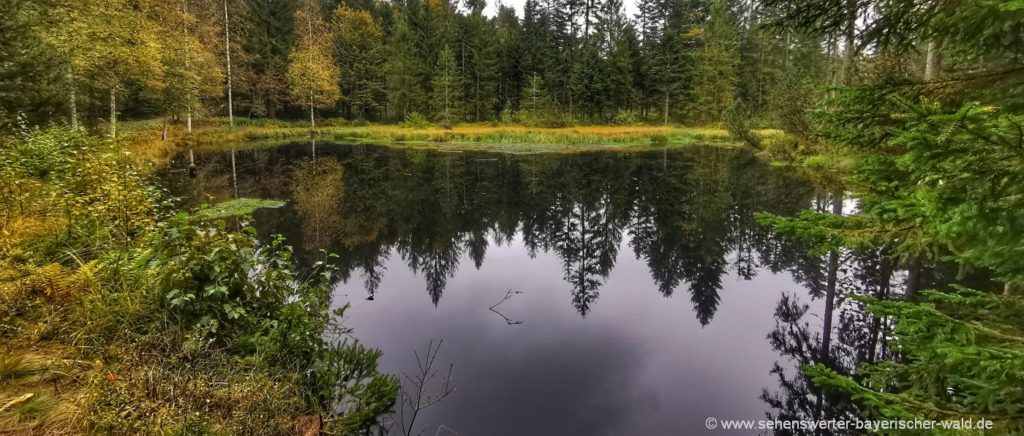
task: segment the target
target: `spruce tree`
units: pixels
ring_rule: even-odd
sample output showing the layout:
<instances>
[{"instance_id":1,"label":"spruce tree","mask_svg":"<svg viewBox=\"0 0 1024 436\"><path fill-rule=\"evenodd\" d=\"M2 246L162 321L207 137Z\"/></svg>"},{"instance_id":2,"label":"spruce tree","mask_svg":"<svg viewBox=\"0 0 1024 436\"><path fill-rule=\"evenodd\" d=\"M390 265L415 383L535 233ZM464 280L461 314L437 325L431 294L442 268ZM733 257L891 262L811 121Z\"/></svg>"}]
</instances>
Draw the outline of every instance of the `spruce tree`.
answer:
<instances>
[{"instance_id":1,"label":"spruce tree","mask_svg":"<svg viewBox=\"0 0 1024 436\"><path fill-rule=\"evenodd\" d=\"M461 76L457 69L453 52L447 44L439 54L434 74L434 78L432 82L432 91L431 106L436 119L447 125L455 121L457 113L455 109L461 101Z\"/></svg>"}]
</instances>

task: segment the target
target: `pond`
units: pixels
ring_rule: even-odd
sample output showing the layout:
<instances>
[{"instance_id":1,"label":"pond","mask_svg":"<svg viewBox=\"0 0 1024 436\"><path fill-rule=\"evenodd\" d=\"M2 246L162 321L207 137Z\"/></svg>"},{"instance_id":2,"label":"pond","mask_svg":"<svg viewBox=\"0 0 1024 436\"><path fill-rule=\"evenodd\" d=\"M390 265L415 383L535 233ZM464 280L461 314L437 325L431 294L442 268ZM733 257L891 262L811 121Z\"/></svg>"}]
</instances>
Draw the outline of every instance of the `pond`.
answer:
<instances>
[{"instance_id":1,"label":"pond","mask_svg":"<svg viewBox=\"0 0 1024 436\"><path fill-rule=\"evenodd\" d=\"M831 210L829 194L788 166L775 168L745 149L702 147L645 152L592 152L569 154L507 154L405 150L378 146L304 143L234 152L196 154L196 176L190 177L180 156L163 176L172 193L182 198L183 207L244 197L287 200L283 207L257 210L253 223L264 239L280 233L295 247L297 260L307 268L330 251L339 273L333 305L352 304L343 322L363 344L382 349L381 371L412 376L429 343L441 344L434 368L438 375L429 388L438 394L450 368L452 393L417 416L415 427L426 434L495 435L654 435L703 433L706 418L753 419L834 413L797 373L799 365L815 362L827 348L838 366L857 367L877 347L879 325L848 300L835 301L835 330L821 346L825 291L839 286L866 292L888 289L893 274L869 259L807 254L807 248L772 233L754 219L758 211L791 216L805 209Z\"/></svg>"}]
</instances>

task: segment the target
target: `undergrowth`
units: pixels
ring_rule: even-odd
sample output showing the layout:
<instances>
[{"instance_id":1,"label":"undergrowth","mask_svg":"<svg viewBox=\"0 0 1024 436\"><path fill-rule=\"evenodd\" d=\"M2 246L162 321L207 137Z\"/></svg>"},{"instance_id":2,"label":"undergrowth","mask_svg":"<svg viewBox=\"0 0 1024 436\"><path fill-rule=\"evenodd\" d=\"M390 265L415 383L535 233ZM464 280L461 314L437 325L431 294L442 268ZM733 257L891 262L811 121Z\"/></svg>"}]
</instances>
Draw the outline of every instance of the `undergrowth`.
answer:
<instances>
[{"instance_id":1,"label":"undergrowth","mask_svg":"<svg viewBox=\"0 0 1024 436\"><path fill-rule=\"evenodd\" d=\"M220 217L248 212L251 203L200 212L201 220L175 211L164 193L150 185L143 158L126 152L124 144L62 129L24 131L3 140L0 160L0 431L76 434L88 433L257 434L363 433L377 427L393 405L399 381L375 370L381 353L352 341L351 332L333 323L341 314L329 311L332 272L324 263L313 273L299 276L293 265L291 251L283 239L262 245L241 219L242 231L229 230Z\"/></svg>"}]
</instances>

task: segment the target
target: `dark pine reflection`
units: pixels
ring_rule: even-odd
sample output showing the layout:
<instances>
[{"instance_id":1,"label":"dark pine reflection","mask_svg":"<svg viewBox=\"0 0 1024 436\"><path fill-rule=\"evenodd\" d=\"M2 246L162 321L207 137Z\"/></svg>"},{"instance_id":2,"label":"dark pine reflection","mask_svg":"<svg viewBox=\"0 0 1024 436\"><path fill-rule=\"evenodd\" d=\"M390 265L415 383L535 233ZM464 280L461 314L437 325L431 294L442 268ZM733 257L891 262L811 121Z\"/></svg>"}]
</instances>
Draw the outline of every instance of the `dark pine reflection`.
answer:
<instances>
[{"instance_id":1,"label":"dark pine reflection","mask_svg":"<svg viewBox=\"0 0 1024 436\"><path fill-rule=\"evenodd\" d=\"M644 261L659 292L668 298L685 286L700 324L709 324L718 308L723 275L733 271L748 280L763 268L773 272L792 270L813 289L820 288L821 265L754 222L754 212L790 214L813 205L814 190L790 171L775 171L745 150L708 147L664 152L509 155L505 154L404 151L368 146L318 145L314 159L312 146L298 144L271 149L235 152L235 174L231 174L231 154L199 155L199 172L194 180L176 172L170 179L173 191L185 196L188 206L238 196L292 200L283 208L257 211L258 226L265 234L282 233L297 247L296 256L307 264L329 252L335 253L341 280L348 281L358 274L370 299L378 291L388 256L396 255L425 280L425 290L434 306L440 303L448 280L455 275L465 254L479 270L492 243L500 245L520 238L530 252L552 252L560 259L572 306L584 317L598 301L601 288L614 269L620 250L627 242L637 259Z\"/></svg>"}]
</instances>

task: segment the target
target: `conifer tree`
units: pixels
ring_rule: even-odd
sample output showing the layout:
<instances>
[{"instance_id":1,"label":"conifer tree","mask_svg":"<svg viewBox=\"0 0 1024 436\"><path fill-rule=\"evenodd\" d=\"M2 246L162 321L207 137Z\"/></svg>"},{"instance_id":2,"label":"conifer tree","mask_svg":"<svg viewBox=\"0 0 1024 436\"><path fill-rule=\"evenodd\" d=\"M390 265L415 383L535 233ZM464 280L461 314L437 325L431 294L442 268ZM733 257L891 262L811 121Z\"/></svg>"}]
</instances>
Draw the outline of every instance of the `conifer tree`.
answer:
<instances>
[{"instance_id":1,"label":"conifer tree","mask_svg":"<svg viewBox=\"0 0 1024 436\"><path fill-rule=\"evenodd\" d=\"M332 24L335 44L334 60L346 74L342 74L340 88L344 90L341 100L344 116L367 120L380 118L386 103L386 95L384 70L384 37L380 22L372 17L369 12L356 10L340 5L335 11Z\"/></svg>"},{"instance_id":2,"label":"conifer tree","mask_svg":"<svg viewBox=\"0 0 1024 436\"><path fill-rule=\"evenodd\" d=\"M434 73L434 78L432 82L432 107L436 118L446 125L453 122L456 116L454 109L461 100L461 77L456 67L454 55L449 46L445 45L439 55Z\"/></svg>"},{"instance_id":3,"label":"conifer tree","mask_svg":"<svg viewBox=\"0 0 1024 436\"><path fill-rule=\"evenodd\" d=\"M738 31L735 18L724 0L714 0L710 9L710 16L706 26L702 28L699 37L701 46L697 51L693 72L694 82L693 99L688 111L695 120L704 123L720 121L725 110L732 105L736 93L737 67L739 62L738 47Z\"/></svg>"}]
</instances>

